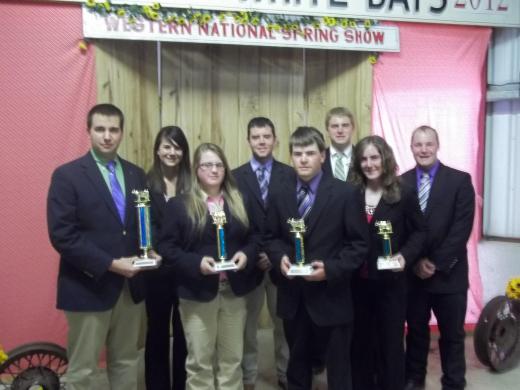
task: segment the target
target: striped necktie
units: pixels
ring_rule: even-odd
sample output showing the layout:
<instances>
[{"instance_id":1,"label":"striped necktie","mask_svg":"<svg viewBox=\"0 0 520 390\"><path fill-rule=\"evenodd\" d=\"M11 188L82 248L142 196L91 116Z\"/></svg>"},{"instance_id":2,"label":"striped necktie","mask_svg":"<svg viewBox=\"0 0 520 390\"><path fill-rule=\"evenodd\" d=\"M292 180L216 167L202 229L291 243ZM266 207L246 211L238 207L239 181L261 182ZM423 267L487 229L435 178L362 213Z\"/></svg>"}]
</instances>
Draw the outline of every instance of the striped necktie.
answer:
<instances>
[{"instance_id":1,"label":"striped necktie","mask_svg":"<svg viewBox=\"0 0 520 390\"><path fill-rule=\"evenodd\" d=\"M269 182L266 172L267 174L267 168L263 166L260 166L256 171L256 173L260 189L262 199L265 205L267 200L268 192L268 188Z\"/></svg>"},{"instance_id":2,"label":"striped necktie","mask_svg":"<svg viewBox=\"0 0 520 390\"><path fill-rule=\"evenodd\" d=\"M107 163L107 168L109 172L109 179L111 190L112 197L116 206L119 215L122 223L124 224L125 218L125 212L126 200L119 182L116 175L115 167L116 161L112 160Z\"/></svg>"},{"instance_id":3,"label":"striped necktie","mask_svg":"<svg viewBox=\"0 0 520 390\"><path fill-rule=\"evenodd\" d=\"M343 181L347 180L346 179L345 169L343 161L344 157L343 153L337 152L335 155L335 159L334 176L338 179Z\"/></svg>"},{"instance_id":4,"label":"striped necktie","mask_svg":"<svg viewBox=\"0 0 520 390\"><path fill-rule=\"evenodd\" d=\"M312 205L312 200L310 192L310 188L306 185L302 185L297 194L297 204L299 213L301 218L305 219L309 213L311 209Z\"/></svg>"},{"instance_id":5,"label":"striped necktie","mask_svg":"<svg viewBox=\"0 0 520 390\"><path fill-rule=\"evenodd\" d=\"M419 202L421 210L424 214L425 209L426 209L429 196L431 187L431 182L429 173L425 172L423 172L420 180L418 194Z\"/></svg>"}]
</instances>

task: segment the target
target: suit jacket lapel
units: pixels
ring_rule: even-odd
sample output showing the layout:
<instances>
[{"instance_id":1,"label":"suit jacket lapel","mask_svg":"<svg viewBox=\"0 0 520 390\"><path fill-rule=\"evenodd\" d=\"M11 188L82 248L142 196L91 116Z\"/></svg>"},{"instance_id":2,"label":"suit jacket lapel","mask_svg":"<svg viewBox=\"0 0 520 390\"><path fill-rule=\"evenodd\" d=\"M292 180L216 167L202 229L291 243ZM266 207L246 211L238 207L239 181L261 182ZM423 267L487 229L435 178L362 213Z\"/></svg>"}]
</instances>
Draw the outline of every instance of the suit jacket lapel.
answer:
<instances>
[{"instance_id":1,"label":"suit jacket lapel","mask_svg":"<svg viewBox=\"0 0 520 390\"><path fill-rule=\"evenodd\" d=\"M125 192L126 196L125 215L125 227L131 219L137 214L136 210L134 206L134 196L132 193L133 190L142 190L140 183L139 183L135 172L133 168L123 160L120 157L119 160L121 162L125 179Z\"/></svg>"},{"instance_id":2,"label":"suit jacket lapel","mask_svg":"<svg viewBox=\"0 0 520 390\"><path fill-rule=\"evenodd\" d=\"M330 196L332 192L331 190L332 184L333 179L324 175L321 179L316 195L314 202L308 216L307 229L307 233L305 234L310 234L315 226L316 226L319 219L322 214L323 209L326 207L329 202Z\"/></svg>"},{"instance_id":3,"label":"suit jacket lapel","mask_svg":"<svg viewBox=\"0 0 520 390\"><path fill-rule=\"evenodd\" d=\"M89 151L83 160L83 166L85 170L85 174L92 183L97 192L106 203L111 211L120 223L120 217L111 194L110 190L107 185L92 155L91 155Z\"/></svg>"},{"instance_id":4,"label":"suit jacket lapel","mask_svg":"<svg viewBox=\"0 0 520 390\"><path fill-rule=\"evenodd\" d=\"M264 204L263 200L261 196L260 188L256 174L252 169L249 163L246 168L247 169L244 169L242 173L244 176L246 184L250 187L251 190L254 195L255 200L264 208Z\"/></svg>"},{"instance_id":5,"label":"suit jacket lapel","mask_svg":"<svg viewBox=\"0 0 520 390\"><path fill-rule=\"evenodd\" d=\"M430 195L429 195L425 211L425 216L429 216L433 207L434 207L438 200L443 197L442 189L445 188L444 182L445 180L445 171L442 164L440 164L438 169L435 175L432 185L430 189Z\"/></svg>"}]
</instances>

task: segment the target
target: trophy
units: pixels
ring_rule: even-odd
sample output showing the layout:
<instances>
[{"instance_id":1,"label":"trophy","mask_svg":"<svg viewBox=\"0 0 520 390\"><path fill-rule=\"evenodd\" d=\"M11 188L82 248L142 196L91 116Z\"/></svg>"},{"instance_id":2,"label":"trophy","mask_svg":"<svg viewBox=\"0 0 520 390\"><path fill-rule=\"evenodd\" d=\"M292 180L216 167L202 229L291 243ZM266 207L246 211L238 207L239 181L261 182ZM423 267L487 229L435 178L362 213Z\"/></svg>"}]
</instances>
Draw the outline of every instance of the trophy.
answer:
<instances>
[{"instance_id":1,"label":"trophy","mask_svg":"<svg viewBox=\"0 0 520 390\"><path fill-rule=\"evenodd\" d=\"M391 238L391 234L393 233L392 226L390 221L377 221L375 224L379 231L377 232L382 236L383 242L383 256L379 256L377 260L377 270L387 270L400 269L401 265L397 259L392 257Z\"/></svg>"},{"instance_id":2,"label":"trophy","mask_svg":"<svg viewBox=\"0 0 520 390\"><path fill-rule=\"evenodd\" d=\"M290 276L306 276L312 274L313 270L311 265L305 263L305 256L303 236L306 230L304 219L297 219L291 218L287 220L287 223L291 225L290 233L294 233L295 253L295 257L296 263L291 266L287 274Z\"/></svg>"},{"instance_id":3,"label":"trophy","mask_svg":"<svg viewBox=\"0 0 520 390\"><path fill-rule=\"evenodd\" d=\"M213 222L216 226L216 230L218 249L218 259L213 268L218 272L230 270L234 270L238 269L236 264L232 261L227 260L227 255L225 237L224 225L226 222L226 216L224 210L215 210L210 213L213 220Z\"/></svg>"},{"instance_id":4,"label":"trophy","mask_svg":"<svg viewBox=\"0 0 520 390\"><path fill-rule=\"evenodd\" d=\"M132 192L136 198L135 200L137 212L139 236L139 246L143 253L138 259L133 261L134 267L141 268L158 268L158 260L148 257L148 252L151 248L150 210L150 198L148 190L146 189L142 191L134 190Z\"/></svg>"}]
</instances>

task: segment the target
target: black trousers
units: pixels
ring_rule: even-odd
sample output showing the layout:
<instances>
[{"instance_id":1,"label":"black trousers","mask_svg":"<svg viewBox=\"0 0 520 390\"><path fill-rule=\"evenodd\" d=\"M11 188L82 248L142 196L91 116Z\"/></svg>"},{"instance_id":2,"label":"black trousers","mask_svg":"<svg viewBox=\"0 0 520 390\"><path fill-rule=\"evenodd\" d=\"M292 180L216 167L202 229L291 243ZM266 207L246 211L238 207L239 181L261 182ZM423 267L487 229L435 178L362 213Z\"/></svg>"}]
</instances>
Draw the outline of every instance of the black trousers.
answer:
<instances>
[{"instance_id":1,"label":"black trousers","mask_svg":"<svg viewBox=\"0 0 520 390\"><path fill-rule=\"evenodd\" d=\"M351 344L352 326L345 324L333 326L318 326L313 322L303 304L300 304L295 318L288 320L284 320L284 330L290 353L287 371L288 390L310 390L312 385L312 374L313 358L315 350L315 344L326 346L325 363L327 370L327 381L329 390L351 390L350 344Z\"/></svg>"},{"instance_id":2,"label":"black trousers","mask_svg":"<svg viewBox=\"0 0 520 390\"><path fill-rule=\"evenodd\" d=\"M466 366L465 361L464 340L465 336L464 325L467 303L467 292L446 294L431 293L419 288L412 288L408 295L408 308L407 312L408 332L406 340L406 371L407 379L419 382L424 382L426 375L427 360L430 342L430 333L429 322L432 310L437 319L440 334L439 347L443 375L441 381L443 390L463 390L466 384L465 377Z\"/></svg>"},{"instance_id":3,"label":"black trousers","mask_svg":"<svg viewBox=\"0 0 520 390\"><path fill-rule=\"evenodd\" d=\"M404 327L406 312L406 288L404 275L399 274L386 279L374 280L363 278L354 278L352 284L354 307L354 326L351 357L352 365L353 390L403 390L405 381Z\"/></svg>"},{"instance_id":4,"label":"black trousers","mask_svg":"<svg viewBox=\"0 0 520 390\"><path fill-rule=\"evenodd\" d=\"M178 308L178 300L173 282L168 278L162 276L152 277L148 280L146 301L147 321L147 327L145 354L145 380L147 390L184 390L186 379L185 363L187 354L186 342ZM170 323L173 325L172 365L170 369Z\"/></svg>"}]
</instances>

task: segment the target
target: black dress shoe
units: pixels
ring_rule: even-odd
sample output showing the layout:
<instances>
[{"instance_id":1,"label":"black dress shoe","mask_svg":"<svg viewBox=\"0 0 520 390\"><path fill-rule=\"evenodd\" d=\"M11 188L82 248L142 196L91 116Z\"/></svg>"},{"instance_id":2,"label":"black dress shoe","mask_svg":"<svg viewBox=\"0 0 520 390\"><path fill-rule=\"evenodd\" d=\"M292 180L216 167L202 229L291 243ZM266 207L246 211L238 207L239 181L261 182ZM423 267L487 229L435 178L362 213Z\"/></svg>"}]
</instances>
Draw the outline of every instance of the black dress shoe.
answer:
<instances>
[{"instance_id":1,"label":"black dress shoe","mask_svg":"<svg viewBox=\"0 0 520 390\"><path fill-rule=\"evenodd\" d=\"M425 383L423 382L417 382L412 380L408 380L405 385L404 390L424 390L425 388Z\"/></svg>"}]
</instances>

